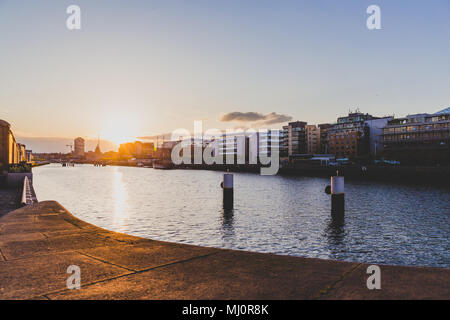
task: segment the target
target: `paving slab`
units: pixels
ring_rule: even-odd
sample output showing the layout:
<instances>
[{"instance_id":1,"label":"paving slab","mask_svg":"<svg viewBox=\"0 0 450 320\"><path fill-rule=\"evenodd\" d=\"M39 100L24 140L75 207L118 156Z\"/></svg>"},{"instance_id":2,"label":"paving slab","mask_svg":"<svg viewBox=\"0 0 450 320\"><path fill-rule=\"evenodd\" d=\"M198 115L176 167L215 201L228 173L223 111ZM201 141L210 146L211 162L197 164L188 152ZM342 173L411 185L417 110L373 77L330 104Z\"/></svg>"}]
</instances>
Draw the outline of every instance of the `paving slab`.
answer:
<instances>
[{"instance_id":1,"label":"paving slab","mask_svg":"<svg viewBox=\"0 0 450 320\"><path fill-rule=\"evenodd\" d=\"M31 258L12 261L1 262L0 269L0 299L30 299L50 292L67 289L66 282L70 274L67 273L67 268L72 265L80 266L81 272L81 281L86 283L102 280L130 272L124 269L97 261L83 255L72 252L66 253L41 255ZM83 270L88 270L88 272L83 272Z\"/></svg>"},{"instance_id":2,"label":"paving slab","mask_svg":"<svg viewBox=\"0 0 450 320\"><path fill-rule=\"evenodd\" d=\"M368 264L363 264L337 284L326 294L321 297L321 299L330 299L349 300L358 297L361 299L395 299L399 300L406 299L449 299L450 295L450 287L449 270L445 269L412 267L398 267L386 265L379 265L380 269L381 289L368 290L366 285L361 285L361 279L366 279L370 276L367 273Z\"/></svg>"},{"instance_id":3,"label":"paving slab","mask_svg":"<svg viewBox=\"0 0 450 320\"><path fill-rule=\"evenodd\" d=\"M137 271L141 271L160 266L180 261L188 260L192 258L207 255L214 252L218 252L218 249L184 245L172 243L167 243L156 241L147 241L136 244L119 246L106 246L80 250L80 252L92 257L109 262Z\"/></svg>"},{"instance_id":4,"label":"paving slab","mask_svg":"<svg viewBox=\"0 0 450 320\"><path fill-rule=\"evenodd\" d=\"M40 239L4 242L0 239L0 247L7 260L18 259L58 251L67 251L98 247L108 247L112 248L115 246L120 245L120 243L112 239L105 238L86 233L77 234L65 235Z\"/></svg>"}]
</instances>

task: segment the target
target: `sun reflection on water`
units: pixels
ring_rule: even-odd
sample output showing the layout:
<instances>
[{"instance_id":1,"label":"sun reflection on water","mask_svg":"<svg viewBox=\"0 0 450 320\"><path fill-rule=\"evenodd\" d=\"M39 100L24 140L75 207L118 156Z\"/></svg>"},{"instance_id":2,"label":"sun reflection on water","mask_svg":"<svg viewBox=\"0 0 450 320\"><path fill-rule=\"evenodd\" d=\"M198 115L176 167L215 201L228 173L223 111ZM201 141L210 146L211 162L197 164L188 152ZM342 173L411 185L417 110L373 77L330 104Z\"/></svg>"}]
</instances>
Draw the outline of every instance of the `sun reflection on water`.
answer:
<instances>
[{"instance_id":1,"label":"sun reflection on water","mask_svg":"<svg viewBox=\"0 0 450 320\"><path fill-rule=\"evenodd\" d=\"M128 193L127 189L123 180L123 174L118 167L114 167L113 182L113 195L112 199L113 203L113 223L115 227L119 232L123 232L126 226L128 219L129 215L128 204Z\"/></svg>"}]
</instances>

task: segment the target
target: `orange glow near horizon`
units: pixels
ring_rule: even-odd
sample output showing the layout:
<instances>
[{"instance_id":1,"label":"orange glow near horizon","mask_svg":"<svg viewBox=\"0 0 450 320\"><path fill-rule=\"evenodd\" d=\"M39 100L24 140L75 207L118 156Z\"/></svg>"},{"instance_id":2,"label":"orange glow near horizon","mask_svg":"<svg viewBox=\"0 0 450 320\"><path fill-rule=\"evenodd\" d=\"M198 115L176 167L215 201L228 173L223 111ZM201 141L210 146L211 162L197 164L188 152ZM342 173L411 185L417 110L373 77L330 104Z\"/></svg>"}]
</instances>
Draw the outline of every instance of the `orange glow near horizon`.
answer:
<instances>
[{"instance_id":1,"label":"orange glow near horizon","mask_svg":"<svg viewBox=\"0 0 450 320\"><path fill-rule=\"evenodd\" d=\"M105 115L101 122L100 133L101 139L108 140L118 145L123 143L135 141L140 134L142 126L142 119L138 119L135 115L125 114L115 112L113 113L109 113Z\"/></svg>"}]
</instances>

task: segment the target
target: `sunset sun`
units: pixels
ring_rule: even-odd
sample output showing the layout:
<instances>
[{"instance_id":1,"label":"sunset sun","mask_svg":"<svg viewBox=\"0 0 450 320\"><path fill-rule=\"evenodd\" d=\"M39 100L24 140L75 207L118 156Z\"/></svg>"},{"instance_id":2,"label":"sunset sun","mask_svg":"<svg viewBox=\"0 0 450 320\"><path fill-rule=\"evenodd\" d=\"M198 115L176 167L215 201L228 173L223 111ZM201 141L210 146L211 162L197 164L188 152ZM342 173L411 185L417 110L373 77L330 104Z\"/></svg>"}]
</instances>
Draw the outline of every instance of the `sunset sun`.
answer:
<instances>
[{"instance_id":1,"label":"sunset sun","mask_svg":"<svg viewBox=\"0 0 450 320\"><path fill-rule=\"evenodd\" d=\"M121 144L127 142L134 141L140 135L139 130L141 126L141 121L136 117L132 115L123 114L119 113L112 113L107 115L106 115L102 122L99 133L101 137L101 139L108 140L117 144Z\"/></svg>"}]
</instances>

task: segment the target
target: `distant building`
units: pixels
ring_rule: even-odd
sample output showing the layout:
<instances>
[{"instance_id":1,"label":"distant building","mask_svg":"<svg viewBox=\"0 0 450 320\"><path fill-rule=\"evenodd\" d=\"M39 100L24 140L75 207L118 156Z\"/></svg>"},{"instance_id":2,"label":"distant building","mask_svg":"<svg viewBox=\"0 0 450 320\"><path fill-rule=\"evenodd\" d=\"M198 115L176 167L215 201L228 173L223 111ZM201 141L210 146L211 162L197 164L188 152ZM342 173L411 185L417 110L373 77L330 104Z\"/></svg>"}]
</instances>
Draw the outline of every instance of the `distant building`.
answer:
<instances>
[{"instance_id":1,"label":"distant building","mask_svg":"<svg viewBox=\"0 0 450 320\"><path fill-rule=\"evenodd\" d=\"M167 149L171 149L169 150L174 149L172 148L180 142L178 141L166 141L162 142L161 146L157 148Z\"/></svg>"},{"instance_id":2,"label":"distant building","mask_svg":"<svg viewBox=\"0 0 450 320\"><path fill-rule=\"evenodd\" d=\"M26 162L31 163L34 161L33 156L32 150L26 150Z\"/></svg>"},{"instance_id":3,"label":"distant building","mask_svg":"<svg viewBox=\"0 0 450 320\"><path fill-rule=\"evenodd\" d=\"M369 155L370 149L370 129L366 122L367 120L379 119L368 114L365 114L358 112L353 113L349 113L348 116L338 118L336 124L327 129L328 139L328 153L334 154L337 158L341 157L352 158L365 155Z\"/></svg>"},{"instance_id":4,"label":"distant building","mask_svg":"<svg viewBox=\"0 0 450 320\"><path fill-rule=\"evenodd\" d=\"M74 140L74 156L78 158L83 158L85 155L85 141L83 138L79 137Z\"/></svg>"},{"instance_id":5,"label":"distant building","mask_svg":"<svg viewBox=\"0 0 450 320\"><path fill-rule=\"evenodd\" d=\"M155 148L154 143L145 143L138 141L137 141L132 143L133 142L122 144L120 145L119 150L119 154L122 158L126 157L131 158L129 157L136 158L153 158L155 153Z\"/></svg>"},{"instance_id":6,"label":"distant building","mask_svg":"<svg viewBox=\"0 0 450 320\"><path fill-rule=\"evenodd\" d=\"M295 121L297 122L292 122L287 125L283 127L282 136L282 150L285 152L287 148L287 154L290 156L296 154L303 154L307 153L307 149L306 128L307 122Z\"/></svg>"},{"instance_id":7,"label":"distant building","mask_svg":"<svg viewBox=\"0 0 450 320\"><path fill-rule=\"evenodd\" d=\"M154 153L155 149L154 143L145 143L138 141L136 143L135 141L136 148L136 152L135 156L138 158L152 158Z\"/></svg>"},{"instance_id":8,"label":"distant building","mask_svg":"<svg viewBox=\"0 0 450 320\"><path fill-rule=\"evenodd\" d=\"M124 158L125 157L132 157L132 155L136 152L134 143L129 142L129 143L120 144L119 149L119 153L120 157Z\"/></svg>"},{"instance_id":9,"label":"distant building","mask_svg":"<svg viewBox=\"0 0 450 320\"><path fill-rule=\"evenodd\" d=\"M323 154L327 154L328 152L328 129L332 127L332 125L330 124L319 124L318 126L320 131L319 146L319 153Z\"/></svg>"},{"instance_id":10,"label":"distant building","mask_svg":"<svg viewBox=\"0 0 450 320\"><path fill-rule=\"evenodd\" d=\"M230 162L232 158L234 164L257 164L259 161L261 156L270 157L275 152L279 154L280 150L282 132L279 130L260 130L262 131L248 132L240 132L224 134L215 141L213 142L215 145L215 154L223 156L223 163Z\"/></svg>"},{"instance_id":11,"label":"distant building","mask_svg":"<svg viewBox=\"0 0 450 320\"><path fill-rule=\"evenodd\" d=\"M97 144L97 145L94 152L95 154L100 155L102 154L100 147L100 144Z\"/></svg>"},{"instance_id":12,"label":"distant building","mask_svg":"<svg viewBox=\"0 0 450 320\"><path fill-rule=\"evenodd\" d=\"M384 128L393 117L384 117L382 118L369 120L365 121L365 125L369 127L369 152L372 157L375 158L383 153L384 149L383 136L383 132Z\"/></svg>"},{"instance_id":13,"label":"distant building","mask_svg":"<svg viewBox=\"0 0 450 320\"><path fill-rule=\"evenodd\" d=\"M320 153L320 128L319 128L315 125L307 125L306 127L307 147L307 153L310 154L315 154Z\"/></svg>"},{"instance_id":14,"label":"distant building","mask_svg":"<svg viewBox=\"0 0 450 320\"><path fill-rule=\"evenodd\" d=\"M232 133L224 134L213 142L215 148L214 155L221 156L223 160L221 161L224 163L244 164L252 162L256 163L258 154L257 150L258 146L257 142L257 136L256 132L250 135L245 132L238 132ZM252 140L250 142L250 136L251 136Z\"/></svg>"},{"instance_id":15,"label":"distant building","mask_svg":"<svg viewBox=\"0 0 450 320\"><path fill-rule=\"evenodd\" d=\"M443 110L434 114L422 114L410 115L406 117L393 119L389 120L383 131L383 136L384 156L392 160L400 160L402 164L427 164L432 165L439 164L450 165L450 107Z\"/></svg>"},{"instance_id":16,"label":"distant building","mask_svg":"<svg viewBox=\"0 0 450 320\"><path fill-rule=\"evenodd\" d=\"M18 162L26 162L26 146L24 144L18 143L17 142L18 154Z\"/></svg>"},{"instance_id":17,"label":"distant building","mask_svg":"<svg viewBox=\"0 0 450 320\"><path fill-rule=\"evenodd\" d=\"M283 140L283 134L284 134L282 130L264 130L258 133L258 144L257 148L258 152L258 156L260 155L271 156L275 150L279 155L282 149L281 145Z\"/></svg>"}]
</instances>

